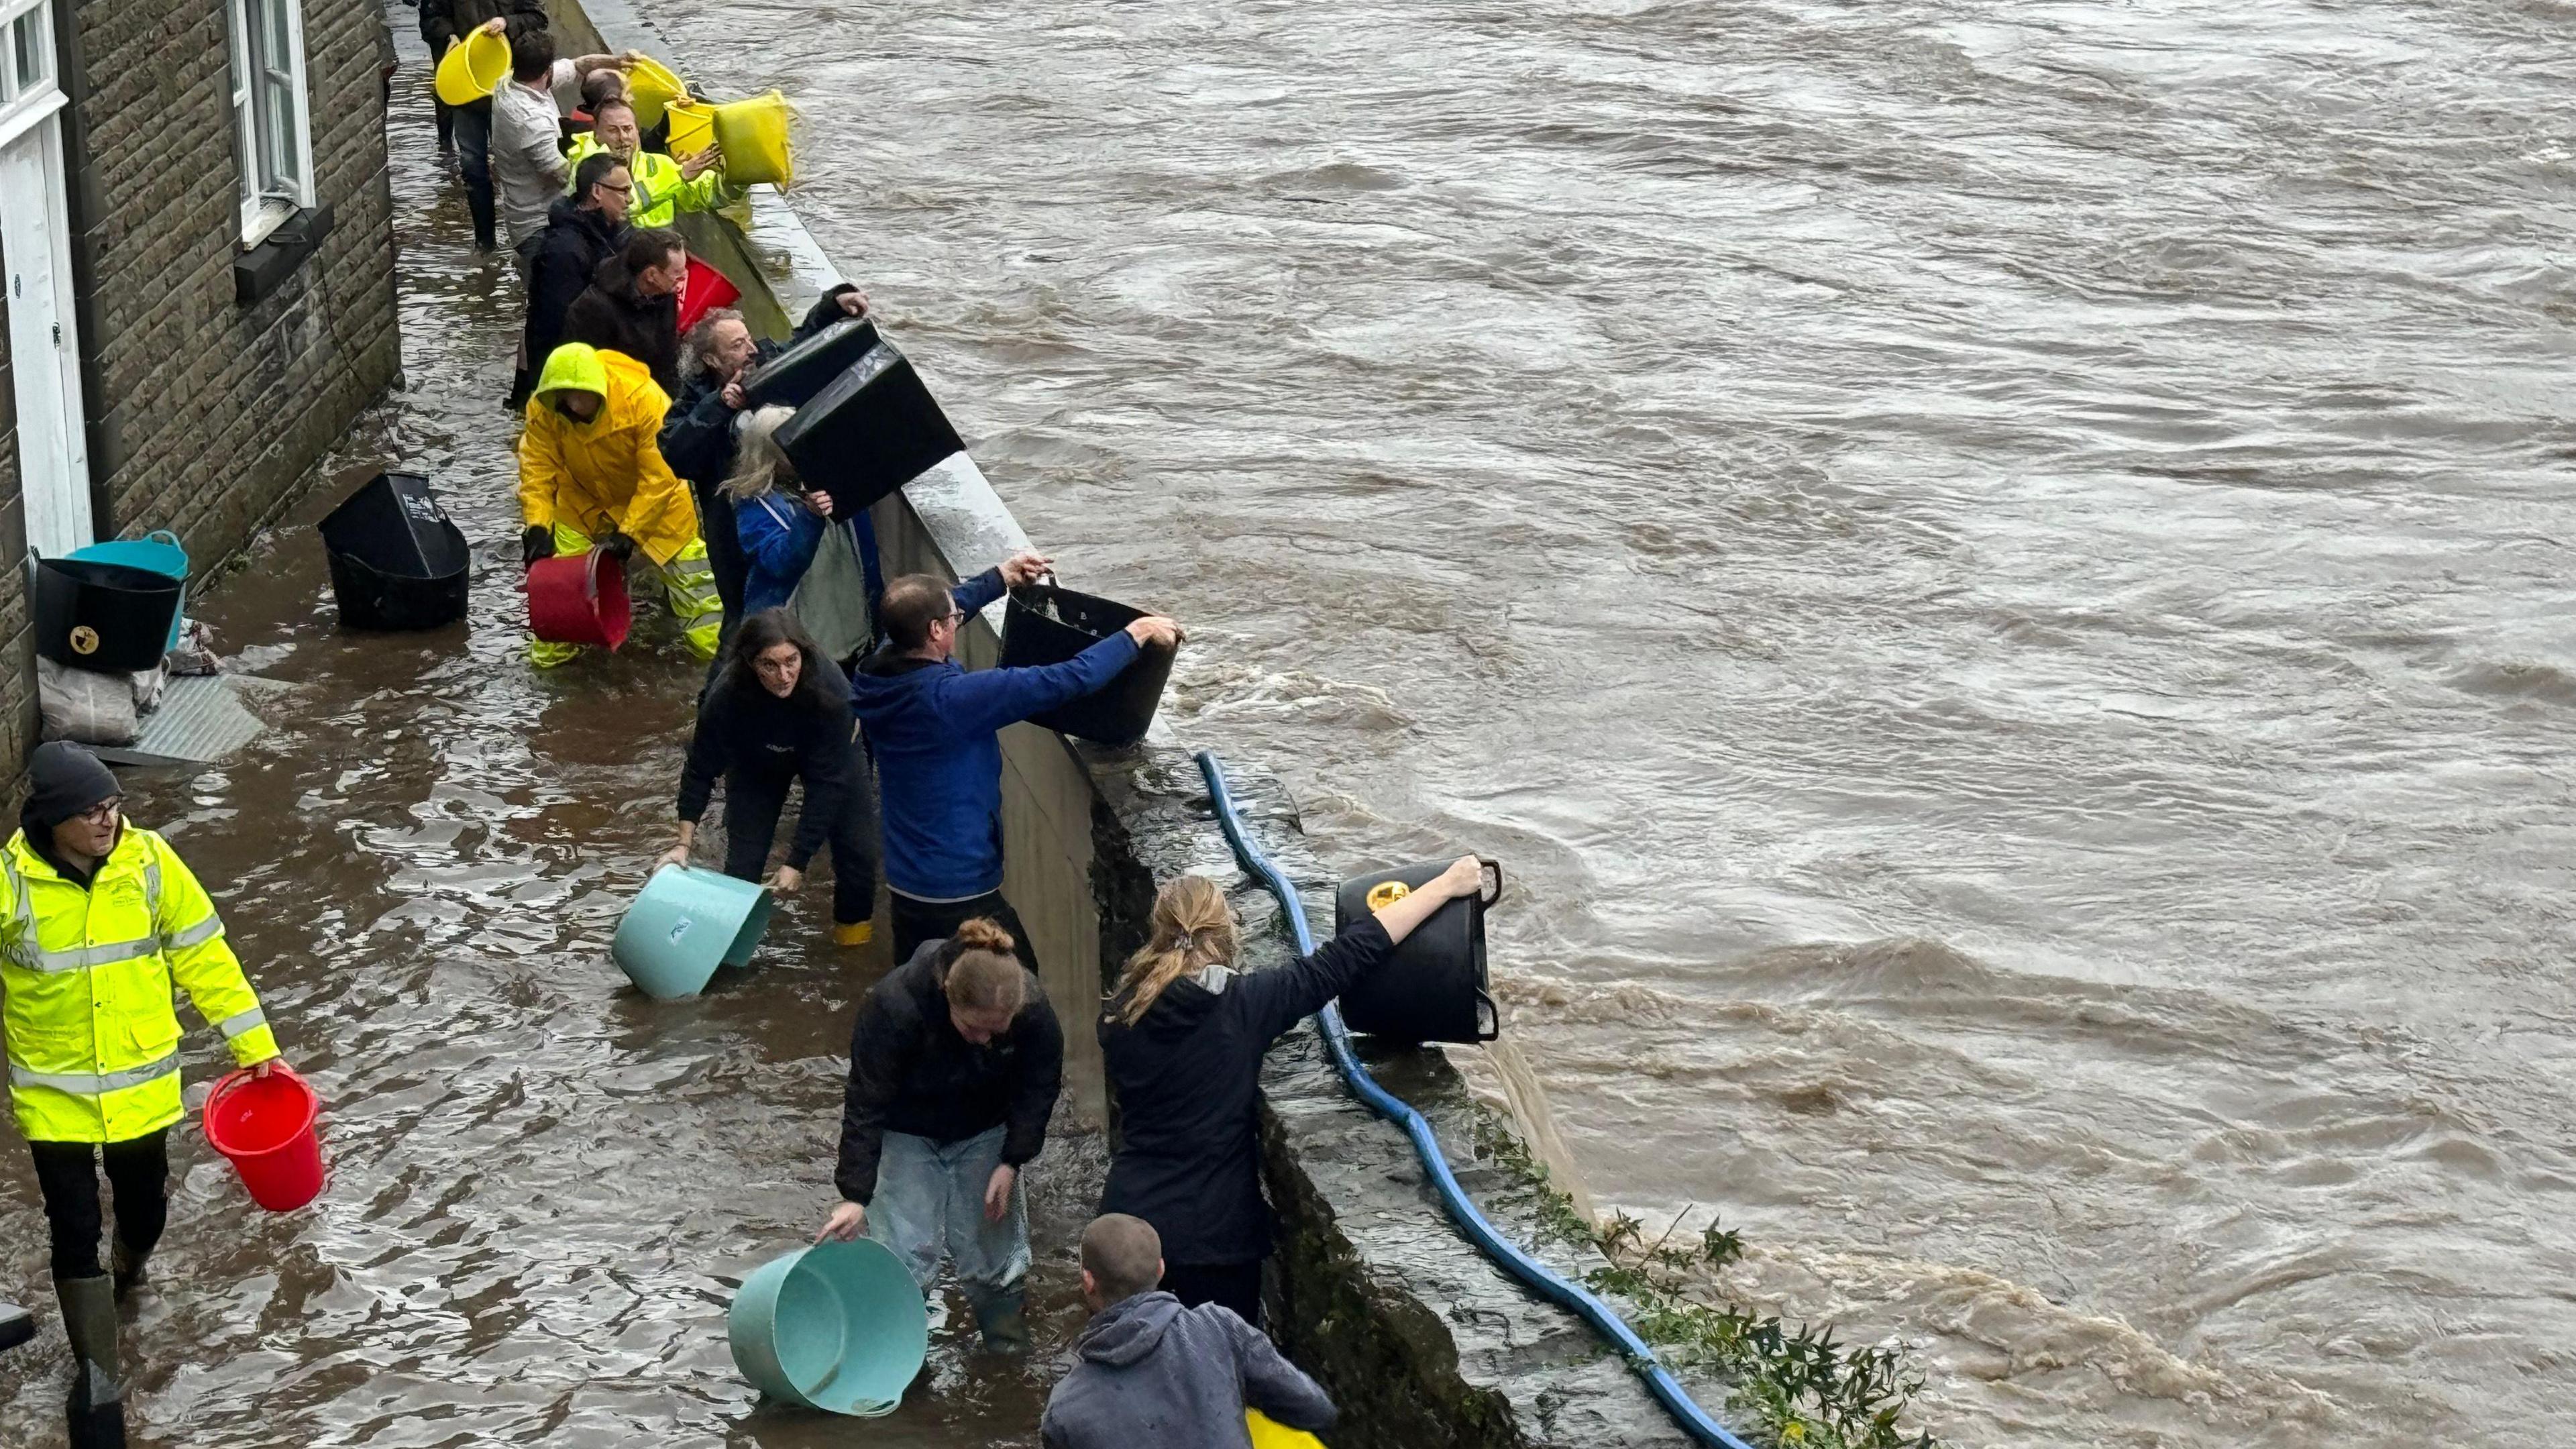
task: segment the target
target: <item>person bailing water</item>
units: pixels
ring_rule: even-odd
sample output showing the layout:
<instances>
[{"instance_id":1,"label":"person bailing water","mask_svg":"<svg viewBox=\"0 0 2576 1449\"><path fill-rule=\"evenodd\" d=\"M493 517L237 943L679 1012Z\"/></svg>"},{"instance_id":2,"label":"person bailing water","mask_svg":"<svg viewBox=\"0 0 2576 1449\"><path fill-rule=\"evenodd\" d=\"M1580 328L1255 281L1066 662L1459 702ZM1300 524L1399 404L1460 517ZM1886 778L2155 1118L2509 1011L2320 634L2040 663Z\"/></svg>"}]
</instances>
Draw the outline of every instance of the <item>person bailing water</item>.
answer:
<instances>
[{"instance_id":1,"label":"person bailing water","mask_svg":"<svg viewBox=\"0 0 2576 1449\"><path fill-rule=\"evenodd\" d=\"M766 610L748 618L730 643L725 663L702 703L682 774L677 805L679 841L656 863L686 866L717 776L726 780L726 875L756 881L769 856L790 784L802 780L805 800L785 858L768 885L783 894L798 890L814 854L829 841L834 867L834 943L854 948L871 940L877 872L874 790L866 759L857 745L845 678L786 610Z\"/></svg>"},{"instance_id":2,"label":"person bailing water","mask_svg":"<svg viewBox=\"0 0 2576 1449\"><path fill-rule=\"evenodd\" d=\"M51 1236L51 1268L76 1362L69 1411L73 1449L119 1449L125 1443L117 1303L146 1280L146 1263L164 1231L168 1206L168 1131L183 1115L173 983L225 1038L236 1061L263 1078L282 1063L278 1045L208 894L163 838L123 819L119 782L94 755L74 744L52 741L34 751L19 831L0 850L0 977L13 1111L33 1160ZM113 1278L100 1269L101 1166L113 1191Z\"/></svg>"}]
</instances>

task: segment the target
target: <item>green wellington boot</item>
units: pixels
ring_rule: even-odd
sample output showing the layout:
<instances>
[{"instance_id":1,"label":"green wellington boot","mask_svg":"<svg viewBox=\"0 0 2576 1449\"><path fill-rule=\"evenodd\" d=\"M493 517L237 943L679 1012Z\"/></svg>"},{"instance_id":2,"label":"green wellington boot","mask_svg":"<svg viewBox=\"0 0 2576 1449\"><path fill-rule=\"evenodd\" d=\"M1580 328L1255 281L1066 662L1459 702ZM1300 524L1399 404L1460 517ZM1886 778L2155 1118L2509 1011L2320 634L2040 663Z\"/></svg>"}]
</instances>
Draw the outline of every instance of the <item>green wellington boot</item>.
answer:
<instances>
[{"instance_id":1,"label":"green wellington boot","mask_svg":"<svg viewBox=\"0 0 2576 1449\"><path fill-rule=\"evenodd\" d=\"M126 1449L116 1293L111 1278L103 1276L55 1280L66 1329L75 1354L74 1378L68 1406L71 1449Z\"/></svg>"},{"instance_id":2,"label":"green wellington boot","mask_svg":"<svg viewBox=\"0 0 2576 1449\"><path fill-rule=\"evenodd\" d=\"M1024 1315L1024 1292L1014 1289L975 1304L975 1315L985 1351L1006 1357L1024 1357L1031 1351L1031 1342Z\"/></svg>"}]
</instances>

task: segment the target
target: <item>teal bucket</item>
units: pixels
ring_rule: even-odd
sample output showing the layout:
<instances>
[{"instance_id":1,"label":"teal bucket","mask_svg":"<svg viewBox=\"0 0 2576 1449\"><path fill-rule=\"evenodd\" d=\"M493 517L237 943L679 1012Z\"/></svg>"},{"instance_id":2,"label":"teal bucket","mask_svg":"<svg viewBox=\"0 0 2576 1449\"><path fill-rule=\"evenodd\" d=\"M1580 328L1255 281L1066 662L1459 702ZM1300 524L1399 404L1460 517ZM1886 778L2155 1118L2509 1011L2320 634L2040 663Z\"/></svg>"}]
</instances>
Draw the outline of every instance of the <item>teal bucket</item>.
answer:
<instances>
[{"instance_id":1,"label":"teal bucket","mask_svg":"<svg viewBox=\"0 0 2576 1449\"><path fill-rule=\"evenodd\" d=\"M163 529L136 540L118 540L90 545L71 552L70 559L111 564L143 570L182 582L179 610L174 613L166 650L175 650L181 641L184 627L185 583L190 573L190 560L176 534Z\"/></svg>"},{"instance_id":2,"label":"teal bucket","mask_svg":"<svg viewBox=\"0 0 2576 1449\"><path fill-rule=\"evenodd\" d=\"M757 884L700 868L672 866L656 871L620 922L610 948L615 963L646 993L662 1001L694 996L705 987L719 965L747 966L773 912L768 890Z\"/></svg>"},{"instance_id":3,"label":"teal bucket","mask_svg":"<svg viewBox=\"0 0 2576 1449\"><path fill-rule=\"evenodd\" d=\"M728 1338L737 1369L766 1395L786 1402L837 1414L870 1417L891 1413L922 1367L928 1343L928 1315L923 1296L897 1254L871 1239L825 1242L777 1258L752 1273L735 1296L728 1315Z\"/></svg>"}]
</instances>

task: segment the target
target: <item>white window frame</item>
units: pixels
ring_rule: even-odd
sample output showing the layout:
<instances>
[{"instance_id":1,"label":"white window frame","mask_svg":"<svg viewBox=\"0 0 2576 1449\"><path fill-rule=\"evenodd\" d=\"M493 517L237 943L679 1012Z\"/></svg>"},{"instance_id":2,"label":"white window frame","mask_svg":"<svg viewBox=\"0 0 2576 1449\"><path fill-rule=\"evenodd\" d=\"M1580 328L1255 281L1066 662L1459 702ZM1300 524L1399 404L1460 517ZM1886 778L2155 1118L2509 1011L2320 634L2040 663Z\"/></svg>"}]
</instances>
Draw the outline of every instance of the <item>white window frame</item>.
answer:
<instances>
[{"instance_id":1,"label":"white window frame","mask_svg":"<svg viewBox=\"0 0 2576 1449\"><path fill-rule=\"evenodd\" d=\"M242 247L256 246L287 217L315 202L308 86L306 76L301 0L229 0L232 88ZM285 54L274 54L281 31Z\"/></svg>"},{"instance_id":2,"label":"white window frame","mask_svg":"<svg viewBox=\"0 0 2576 1449\"><path fill-rule=\"evenodd\" d=\"M4 145L36 127L66 103L59 85L59 51L52 29L58 23L52 0L0 0L0 145ZM36 41L34 56L41 70L30 82L20 81L16 42L22 34L32 34Z\"/></svg>"}]
</instances>

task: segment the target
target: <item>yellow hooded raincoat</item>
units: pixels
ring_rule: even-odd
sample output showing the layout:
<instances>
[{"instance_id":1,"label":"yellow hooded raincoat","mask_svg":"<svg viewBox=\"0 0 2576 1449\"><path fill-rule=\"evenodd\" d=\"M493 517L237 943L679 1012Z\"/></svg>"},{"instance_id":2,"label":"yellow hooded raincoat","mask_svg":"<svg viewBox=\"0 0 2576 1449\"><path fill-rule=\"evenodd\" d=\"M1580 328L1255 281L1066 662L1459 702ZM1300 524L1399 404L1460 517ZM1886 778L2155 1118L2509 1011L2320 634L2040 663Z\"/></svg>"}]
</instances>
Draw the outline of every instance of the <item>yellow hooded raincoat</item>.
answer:
<instances>
[{"instance_id":1,"label":"yellow hooded raincoat","mask_svg":"<svg viewBox=\"0 0 2576 1449\"><path fill-rule=\"evenodd\" d=\"M594 541L613 530L628 536L657 565L669 566L699 540L696 514L689 490L664 461L657 442L670 401L642 363L620 353L568 342L549 356L525 412L526 426L519 444L520 492L525 525L567 529ZM554 405L551 395L565 391L591 392L605 399L599 414L585 423L567 416Z\"/></svg>"}]
</instances>

